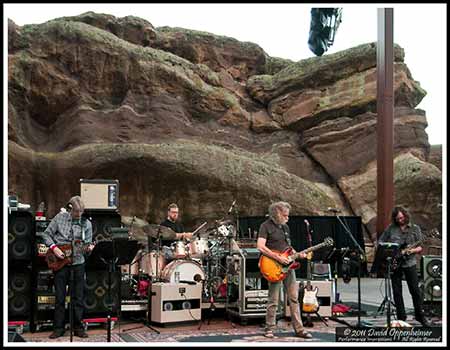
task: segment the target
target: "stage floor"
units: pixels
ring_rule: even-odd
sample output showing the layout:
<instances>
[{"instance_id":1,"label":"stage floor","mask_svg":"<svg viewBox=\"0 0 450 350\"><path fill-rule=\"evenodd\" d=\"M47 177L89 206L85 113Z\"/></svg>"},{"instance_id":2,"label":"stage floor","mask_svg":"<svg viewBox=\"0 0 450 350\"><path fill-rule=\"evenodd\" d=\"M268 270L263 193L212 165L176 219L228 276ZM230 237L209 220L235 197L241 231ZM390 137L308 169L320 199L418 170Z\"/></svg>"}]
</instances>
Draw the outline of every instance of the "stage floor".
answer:
<instances>
[{"instance_id":1,"label":"stage floor","mask_svg":"<svg viewBox=\"0 0 450 350\"><path fill-rule=\"evenodd\" d=\"M313 318L313 326L306 329L313 334L313 338L306 340L294 337L292 326L289 319L281 318L277 324L276 338L270 339L264 337L264 318L250 319L247 324L243 325L236 320L231 321L227 320L223 309L218 309L209 317L209 310L203 310L203 322L190 322L164 326L150 325L161 333L159 334L141 322L137 322L132 312L124 314L120 322L116 322L111 334L111 342L120 343L136 342L143 343L156 343L179 342L197 343L210 342L216 343L249 342L335 342L336 327L345 327L345 323L354 326L358 321L358 292L357 280L355 277L350 283L346 284L340 279L337 284L337 290L340 295L340 303L351 307L353 312L337 317L338 322L325 317L328 326L317 318ZM361 308L360 321L368 326L375 327L385 327L387 323L386 311L377 315L377 310L384 297L384 280L379 279L363 278L361 282ZM22 335L26 342L35 342L41 344L45 342L52 343L70 342L69 332L67 330L65 336L54 340L48 338L52 330L44 328L34 334L26 330ZM107 342L107 333L105 325L88 326L89 338L72 337L74 342ZM408 315L407 321L411 326L418 327L421 325L413 318L412 302L406 284L403 292ZM432 317L428 316L436 326L442 327L442 318L438 316Z\"/></svg>"}]
</instances>

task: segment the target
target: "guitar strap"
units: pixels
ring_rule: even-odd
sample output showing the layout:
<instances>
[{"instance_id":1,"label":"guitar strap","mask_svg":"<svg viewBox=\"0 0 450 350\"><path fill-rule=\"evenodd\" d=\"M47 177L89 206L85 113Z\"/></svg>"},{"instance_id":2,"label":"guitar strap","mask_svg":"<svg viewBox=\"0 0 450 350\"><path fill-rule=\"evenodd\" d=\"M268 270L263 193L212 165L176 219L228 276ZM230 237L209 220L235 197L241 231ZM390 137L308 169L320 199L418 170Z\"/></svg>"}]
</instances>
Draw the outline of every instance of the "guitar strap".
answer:
<instances>
[{"instance_id":1,"label":"guitar strap","mask_svg":"<svg viewBox=\"0 0 450 350\"><path fill-rule=\"evenodd\" d=\"M281 227L285 237L285 239L289 246L291 246L291 241L289 233L286 227L288 226L285 225L281 225Z\"/></svg>"},{"instance_id":2,"label":"guitar strap","mask_svg":"<svg viewBox=\"0 0 450 350\"><path fill-rule=\"evenodd\" d=\"M83 221L81 221L81 238L84 243L85 241L85 224L84 226Z\"/></svg>"}]
</instances>

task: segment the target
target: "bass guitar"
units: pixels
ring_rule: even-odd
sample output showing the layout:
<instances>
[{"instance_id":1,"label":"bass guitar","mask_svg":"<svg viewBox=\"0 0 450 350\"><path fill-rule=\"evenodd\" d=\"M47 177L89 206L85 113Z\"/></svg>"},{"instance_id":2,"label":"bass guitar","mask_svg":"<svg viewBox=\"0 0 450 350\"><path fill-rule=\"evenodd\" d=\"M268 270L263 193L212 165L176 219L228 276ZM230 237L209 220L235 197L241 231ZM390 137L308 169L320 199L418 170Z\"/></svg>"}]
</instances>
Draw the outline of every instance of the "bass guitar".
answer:
<instances>
[{"instance_id":1,"label":"bass guitar","mask_svg":"<svg viewBox=\"0 0 450 350\"><path fill-rule=\"evenodd\" d=\"M54 253L52 249L48 249L45 257L48 267L55 272L59 270L64 267L64 266L73 262L73 257L72 244L65 244L56 246L64 253L64 258L60 259ZM76 250L84 254L88 251L90 245L95 245L95 243L81 243L81 241L76 241L74 244Z\"/></svg>"},{"instance_id":2,"label":"bass guitar","mask_svg":"<svg viewBox=\"0 0 450 350\"><path fill-rule=\"evenodd\" d=\"M331 237L328 237L321 243L306 249L300 252L293 253L293 248L290 247L282 252L274 251L277 255L287 257L290 262L286 265L281 264L276 260L264 255L261 255L258 264L261 273L263 277L267 280L271 282L277 282L281 281L285 279L289 270L296 269L300 267L300 263L296 261L300 256L301 253L308 253L319 249L324 247L331 246L335 243Z\"/></svg>"},{"instance_id":3,"label":"bass guitar","mask_svg":"<svg viewBox=\"0 0 450 350\"><path fill-rule=\"evenodd\" d=\"M392 271L396 271L406 259L407 255L408 257L410 253L409 251L414 248L415 248L420 245L424 241L424 237L419 240L409 245L407 245L403 244L403 245L400 249L397 255L392 259L391 266Z\"/></svg>"}]
</instances>

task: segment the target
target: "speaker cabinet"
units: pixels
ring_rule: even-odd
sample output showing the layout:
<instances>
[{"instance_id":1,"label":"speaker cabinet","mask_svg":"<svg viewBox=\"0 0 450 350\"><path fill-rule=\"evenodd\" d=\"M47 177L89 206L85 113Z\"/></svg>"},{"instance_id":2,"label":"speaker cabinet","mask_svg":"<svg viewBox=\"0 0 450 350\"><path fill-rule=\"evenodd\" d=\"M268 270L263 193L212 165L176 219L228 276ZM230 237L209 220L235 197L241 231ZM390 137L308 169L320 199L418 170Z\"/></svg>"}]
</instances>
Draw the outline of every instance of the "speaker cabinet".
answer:
<instances>
[{"instance_id":1,"label":"speaker cabinet","mask_svg":"<svg viewBox=\"0 0 450 350\"><path fill-rule=\"evenodd\" d=\"M99 317L106 316L111 311L115 316L120 306L120 272L115 272L111 273L111 290L109 295L109 271L86 271L86 282L84 302L85 309L84 314L87 317Z\"/></svg>"},{"instance_id":2,"label":"speaker cabinet","mask_svg":"<svg viewBox=\"0 0 450 350\"><path fill-rule=\"evenodd\" d=\"M331 273L331 269L330 264L326 264L317 262L312 262L311 271L312 276L311 276L313 280L331 280L332 278Z\"/></svg>"},{"instance_id":3,"label":"speaker cabinet","mask_svg":"<svg viewBox=\"0 0 450 350\"><path fill-rule=\"evenodd\" d=\"M182 283L154 283L151 288L151 322L160 323L160 324L167 323L194 321L201 321L201 307L202 285L198 283L194 285Z\"/></svg>"},{"instance_id":4,"label":"speaker cabinet","mask_svg":"<svg viewBox=\"0 0 450 350\"><path fill-rule=\"evenodd\" d=\"M333 285L333 280L325 281L316 281L312 280L311 283L313 289L317 287L318 291L316 296L320 306L318 312L320 316L325 317L332 317L332 307ZM285 291L284 297L285 303L284 308L285 306L285 317L291 317L291 314L288 299ZM302 282L305 286L307 281L297 281L298 286ZM300 306L300 299L299 304ZM314 314L311 315L314 316Z\"/></svg>"},{"instance_id":5,"label":"speaker cabinet","mask_svg":"<svg viewBox=\"0 0 450 350\"><path fill-rule=\"evenodd\" d=\"M23 263L31 262L35 237L34 224L34 220L32 215L30 212L16 211L8 215L8 261L10 262L17 261Z\"/></svg>"},{"instance_id":6,"label":"speaker cabinet","mask_svg":"<svg viewBox=\"0 0 450 350\"><path fill-rule=\"evenodd\" d=\"M32 302L31 293L32 287L31 270L27 268L24 268L20 270L10 270L8 277L8 320L12 321L19 320L30 320Z\"/></svg>"},{"instance_id":7,"label":"speaker cabinet","mask_svg":"<svg viewBox=\"0 0 450 350\"><path fill-rule=\"evenodd\" d=\"M442 256L427 255L422 257L421 264L421 271L423 278L423 293L425 301L442 301Z\"/></svg>"},{"instance_id":8,"label":"speaker cabinet","mask_svg":"<svg viewBox=\"0 0 450 350\"><path fill-rule=\"evenodd\" d=\"M93 241L97 242L111 239L111 228L116 227L121 227L121 217L119 213L113 212L98 212L86 210L83 215L85 217L90 220L92 225L93 237Z\"/></svg>"}]
</instances>

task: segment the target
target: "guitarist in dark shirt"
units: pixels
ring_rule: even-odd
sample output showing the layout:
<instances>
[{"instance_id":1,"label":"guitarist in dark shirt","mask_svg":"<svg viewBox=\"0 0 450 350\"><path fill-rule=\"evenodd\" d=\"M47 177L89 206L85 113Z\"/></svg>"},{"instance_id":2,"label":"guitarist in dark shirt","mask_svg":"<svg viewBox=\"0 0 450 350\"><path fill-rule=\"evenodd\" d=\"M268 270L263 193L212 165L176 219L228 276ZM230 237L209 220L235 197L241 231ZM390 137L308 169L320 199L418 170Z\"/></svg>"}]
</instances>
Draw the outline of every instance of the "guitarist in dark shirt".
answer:
<instances>
[{"instance_id":1,"label":"guitarist in dark shirt","mask_svg":"<svg viewBox=\"0 0 450 350\"><path fill-rule=\"evenodd\" d=\"M290 204L285 202L277 202L270 205L268 210L269 214L269 219L264 222L261 226L258 234L257 247L261 253L277 261L282 264L287 264L290 262L288 258L277 254L273 251L282 251L291 246L287 222L289 218ZM306 338L312 338L312 335L304 329L300 315L298 299L298 287L294 270L289 270L287 277L283 281L275 282L269 282L269 290L266 315L266 327L265 336L269 338L274 338L274 332L276 324L276 312L278 307L281 285L283 282L286 289L291 311L292 323L297 337ZM300 258L305 258L307 254L303 253Z\"/></svg>"},{"instance_id":2,"label":"guitarist in dark shirt","mask_svg":"<svg viewBox=\"0 0 450 350\"><path fill-rule=\"evenodd\" d=\"M72 263L64 266L60 269L54 272L55 296L54 330L50 337L51 339L58 338L64 335L65 331L65 310L66 288L67 285L72 289L73 301L74 331L74 335L83 338L89 337L83 328L82 321L84 307L85 269L85 259L82 252L74 245L72 252ZM81 244L88 244L85 251L90 252L94 246L92 243L92 225L90 221L81 217L84 210L84 204L79 196L74 196L69 201L67 205L69 212L60 212L54 217L45 231L42 236L44 242L59 260L66 258L65 253L57 246L78 242ZM69 285L71 272L73 272L73 286Z\"/></svg>"},{"instance_id":3,"label":"guitarist in dark shirt","mask_svg":"<svg viewBox=\"0 0 450 350\"><path fill-rule=\"evenodd\" d=\"M430 326L424 315L422 308L422 299L416 267L416 254L420 253L422 249L421 245L415 246L416 243L422 240L422 234L419 226L411 223L409 214L406 209L398 206L393 209L391 218L392 222L383 233L380 237L379 242L399 243L400 247L414 246L416 247L407 250L403 256L399 258L399 265L394 271L391 276L393 293L397 317L400 320L406 321L406 315L402 291L402 276L404 275L411 295L414 307L416 320L424 326Z\"/></svg>"}]
</instances>

